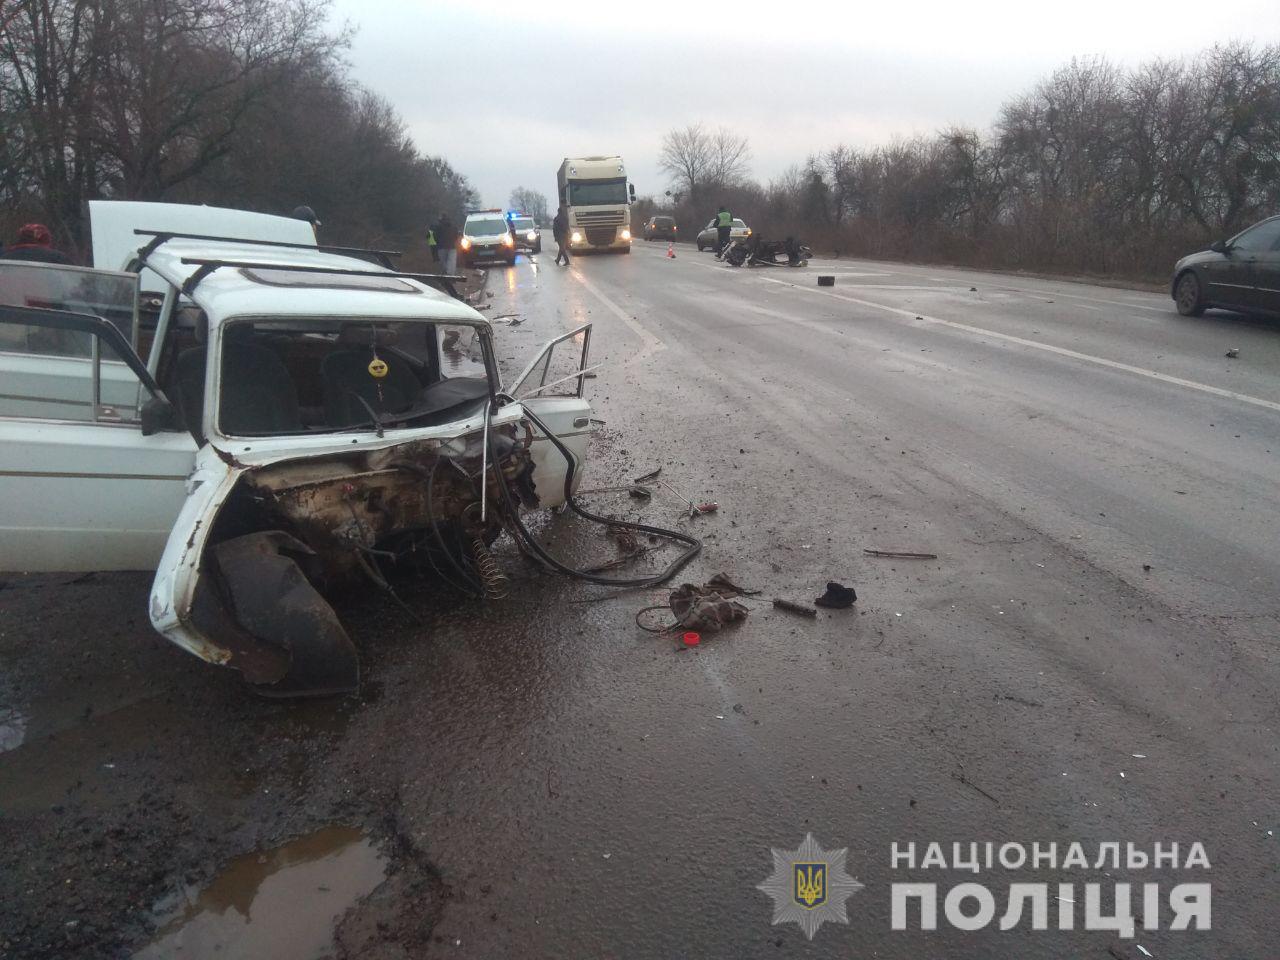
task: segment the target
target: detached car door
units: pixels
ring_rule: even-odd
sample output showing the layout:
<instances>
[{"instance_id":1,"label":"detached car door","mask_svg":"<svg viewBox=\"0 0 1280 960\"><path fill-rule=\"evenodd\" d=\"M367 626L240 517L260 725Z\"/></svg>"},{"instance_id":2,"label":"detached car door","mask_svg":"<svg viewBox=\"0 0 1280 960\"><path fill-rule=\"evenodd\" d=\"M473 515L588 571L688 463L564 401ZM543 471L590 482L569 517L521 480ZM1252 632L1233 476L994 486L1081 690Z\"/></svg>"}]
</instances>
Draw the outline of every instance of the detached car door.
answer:
<instances>
[{"instance_id":1,"label":"detached car door","mask_svg":"<svg viewBox=\"0 0 1280 960\"><path fill-rule=\"evenodd\" d=\"M143 421L168 406L152 377L117 326L93 314L0 304L0 570L23 571L154 570L185 496L185 484L193 464L195 445L188 433L143 431Z\"/></svg>"}]
</instances>

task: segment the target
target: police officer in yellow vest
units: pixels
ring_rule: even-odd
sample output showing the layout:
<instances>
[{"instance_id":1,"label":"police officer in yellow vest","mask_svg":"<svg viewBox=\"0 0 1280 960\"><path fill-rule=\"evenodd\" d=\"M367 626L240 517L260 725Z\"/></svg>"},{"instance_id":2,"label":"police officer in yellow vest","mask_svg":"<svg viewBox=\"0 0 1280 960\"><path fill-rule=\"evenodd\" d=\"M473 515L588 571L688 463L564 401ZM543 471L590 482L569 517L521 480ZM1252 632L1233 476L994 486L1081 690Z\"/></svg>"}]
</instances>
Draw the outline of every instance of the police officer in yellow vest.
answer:
<instances>
[{"instance_id":1,"label":"police officer in yellow vest","mask_svg":"<svg viewBox=\"0 0 1280 960\"><path fill-rule=\"evenodd\" d=\"M730 241L733 216L723 204L719 209L716 219L718 241L716 258L721 259Z\"/></svg>"}]
</instances>

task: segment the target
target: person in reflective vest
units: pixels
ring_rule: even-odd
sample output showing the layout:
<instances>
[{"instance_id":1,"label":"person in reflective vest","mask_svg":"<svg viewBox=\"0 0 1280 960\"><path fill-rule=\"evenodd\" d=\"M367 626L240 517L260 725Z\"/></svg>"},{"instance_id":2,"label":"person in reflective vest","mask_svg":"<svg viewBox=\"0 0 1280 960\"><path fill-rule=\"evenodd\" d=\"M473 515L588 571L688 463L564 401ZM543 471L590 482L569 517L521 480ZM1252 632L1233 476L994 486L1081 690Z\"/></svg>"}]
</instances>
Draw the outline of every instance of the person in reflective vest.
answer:
<instances>
[{"instance_id":1,"label":"person in reflective vest","mask_svg":"<svg viewBox=\"0 0 1280 960\"><path fill-rule=\"evenodd\" d=\"M730 241L733 216L723 204L719 209L716 219L717 235L717 259L721 259Z\"/></svg>"}]
</instances>

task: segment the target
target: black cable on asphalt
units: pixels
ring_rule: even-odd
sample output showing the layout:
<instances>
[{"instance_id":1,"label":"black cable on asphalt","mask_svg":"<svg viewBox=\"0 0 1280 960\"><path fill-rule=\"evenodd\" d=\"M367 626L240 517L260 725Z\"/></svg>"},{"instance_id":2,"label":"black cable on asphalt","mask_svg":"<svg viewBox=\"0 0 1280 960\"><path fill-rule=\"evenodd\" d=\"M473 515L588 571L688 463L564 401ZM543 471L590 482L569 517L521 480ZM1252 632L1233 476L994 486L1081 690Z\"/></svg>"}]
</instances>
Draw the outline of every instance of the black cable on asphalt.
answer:
<instances>
[{"instance_id":1,"label":"black cable on asphalt","mask_svg":"<svg viewBox=\"0 0 1280 960\"><path fill-rule=\"evenodd\" d=\"M529 551L546 565L563 574L597 585L633 588L654 586L667 582L702 550L701 540L679 531L594 515L577 504L572 489L576 465L574 456L555 433L531 411L525 406L524 414L560 452L567 464L564 485L565 503L576 513L586 519L603 525L638 531L686 544L688 548L659 573L645 577L620 579L597 576L564 564L549 554L534 538L520 518L518 506L513 504L506 480L499 475L499 487L513 525L513 535L519 545L521 537ZM491 459L497 471L497 460L492 433L489 438Z\"/></svg>"}]
</instances>

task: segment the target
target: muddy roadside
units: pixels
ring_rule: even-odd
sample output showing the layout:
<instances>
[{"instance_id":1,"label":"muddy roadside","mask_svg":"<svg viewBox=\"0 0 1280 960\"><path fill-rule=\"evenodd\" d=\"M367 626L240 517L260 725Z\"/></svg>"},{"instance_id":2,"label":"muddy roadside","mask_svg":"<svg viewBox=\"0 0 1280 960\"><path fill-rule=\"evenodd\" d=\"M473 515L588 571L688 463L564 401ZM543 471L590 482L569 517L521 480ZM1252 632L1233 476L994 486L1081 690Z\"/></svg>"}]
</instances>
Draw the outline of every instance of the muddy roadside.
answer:
<instances>
[{"instance_id":1,"label":"muddy roadside","mask_svg":"<svg viewBox=\"0 0 1280 960\"><path fill-rule=\"evenodd\" d=\"M433 583L402 593L413 617L373 590L342 598L343 618L362 653L366 676L359 697L298 703L263 700L250 693L233 672L214 669L168 644L152 630L146 612L151 576L144 574L0 575L0 911L0 958L167 956L181 932L190 955L233 937L253 955L282 956L276 946L288 941L294 956L408 957L430 942L442 905L454 894L431 865L425 836L407 831L399 818L403 757L378 747L391 723L408 723L428 709L423 690L403 678L430 667L436 644L463 645L477 640L517 642L519 615L545 609L563 585L527 570L509 546L503 560L516 575L511 598L490 608ZM592 446L596 469L607 468L613 446L603 433ZM471 273L466 292L484 307L483 277ZM303 934L319 929L323 940L308 954ZM502 353L512 363L526 359L513 349ZM335 947L327 934L340 917ZM245 929L219 927L229 917Z\"/></svg>"}]
</instances>

